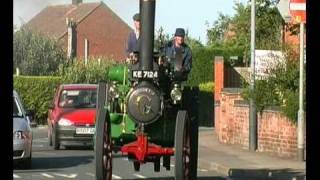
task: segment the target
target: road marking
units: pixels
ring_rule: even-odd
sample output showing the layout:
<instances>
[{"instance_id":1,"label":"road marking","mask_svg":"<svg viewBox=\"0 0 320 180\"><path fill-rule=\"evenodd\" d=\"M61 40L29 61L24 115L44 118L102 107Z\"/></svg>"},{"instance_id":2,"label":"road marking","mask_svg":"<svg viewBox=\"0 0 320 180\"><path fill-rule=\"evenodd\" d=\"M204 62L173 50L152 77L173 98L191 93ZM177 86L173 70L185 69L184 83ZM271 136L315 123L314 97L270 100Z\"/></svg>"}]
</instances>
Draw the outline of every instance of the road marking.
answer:
<instances>
[{"instance_id":1,"label":"road marking","mask_svg":"<svg viewBox=\"0 0 320 180\"><path fill-rule=\"evenodd\" d=\"M41 145L37 145L33 144L32 147L44 147L44 145L40 144Z\"/></svg>"},{"instance_id":2,"label":"road marking","mask_svg":"<svg viewBox=\"0 0 320 180\"><path fill-rule=\"evenodd\" d=\"M69 178L73 178L77 177L77 174L73 174L67 175L66 174L54 173L55 175L64 177Z\"/></svg>"},{"instance_id":3,"label":"road marking","mask_svg":"<svg viewBox=\"0 0 320 180\"><path fill-rule=\"evenodd\" d=\"M148 178L144 176L139 174L132 174L135 176L142 179L146 179Z\"/></svg>"},{"instance_id":4,"label":"road marking","mask_svg":"<svg viewBox=\"0 0 320 180\"><path fill-rule=\"evenodd\" d=\"M54 176L52 176L46 173L42 173L43 176L50 178L54 178Z\"/></svg>"},{"instance_id":5,"label":"road marking","mask_svg":"<svg viewBox=\"0 0 320 180\"><path fill-rule=\"evenodd\" d=\"M39 154L50 155L56 155L56 153L47 152L35 151L31 153Z\"/></svg>"},{"instance_id":6,"label":"road marking","mask_svg":"<svg viewBox=\"0 0 320 180\"><path fill-rule=\"evenodd\" d=\"M89 172L85 173L90 176L94 176L92 177L96 176L92 173L87 173Z\"/></svg>"},{"instance_id":7,"label":"road marking","mask_svg":"<svg viewBox=\"0 0 320 180\"><path fill-rule=\"evenodd\" d=\"M13 178L21 178L19 175L13 174Z\"/></svg>"},{"instance_id":8,"label":"road marking","mask_svg":"<svg viewBox=\"0 0 320 180\"><path fill-rule=\"evenodd\" d=\"M112 174L112 178L117 179L121 179L123 178L114 174Z\"/></svg>"},{"instance_id":9,"label":"road marking","mask_svg":"<svg viewBox=\"0 0 320 180\"><path fill-rule=\"evenodd\" d=\"M198 171L203 172L208 172L208 170L206 169L198 169Z\"/></svg>"},{"instance_id":10,"label":"road marking","mask_svg":"<svg viewBox=\"0 0 320 180\"><path fill-rule=\"evenodd\" d=\"M33 139L33 142L48 142L48 138L39 138L37 139Z\"/></svg>"}]
</instances>

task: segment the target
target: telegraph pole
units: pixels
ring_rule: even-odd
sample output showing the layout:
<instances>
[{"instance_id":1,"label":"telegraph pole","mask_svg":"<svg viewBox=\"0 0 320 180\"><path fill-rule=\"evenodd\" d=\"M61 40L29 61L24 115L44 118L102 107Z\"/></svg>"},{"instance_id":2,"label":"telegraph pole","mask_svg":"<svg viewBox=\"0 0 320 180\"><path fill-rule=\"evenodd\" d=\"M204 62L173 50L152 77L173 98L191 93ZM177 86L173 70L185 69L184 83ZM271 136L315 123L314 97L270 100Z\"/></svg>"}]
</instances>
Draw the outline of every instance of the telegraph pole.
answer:
<instances>
[{"instance_id":1,"label":"telegraph pole","mask_svg":"<svg viewBox=\"0 0 320 180\"><path fill-rule=\"evenodd\" d=\"M257 117L255 101L252 96L250 99L249 116L249 150L251 151L255 151L257 148ZM252 93L254 89L255 79L255 0L251 0L251 59L250 66L251 70L250 83L250 89Z\"/></svg>"},{"instance_id":2,"label":"telegraph pole","mask_svg":"<svg viewBox=\"0 0 320 180\"><path fill-rule=\"evenodd\" d=\"M298 160L303 161L304 159L304 119L303 96L304 96L303 89L303 83L304 77L303 79L304 65L304 23L302 22L300 22L300 68L299 91L299 101L298 120Z\"/></svg>"},{"instance_id":3,"label":"telegraph pole","mask_svg":"<svg viewBox=\"0 0 320 180\"><path fill-rule=\"evenodd\" d=\"M304 78L304 29L304 25L306 22L306 0L290 0L289 5L289 9L291 14L294 19L294 22L299 23L300 23L300 43L299 41L300 47L300 64L299 85L299 107L298 114L297 139L297 144L298 148L297 152L298 160L303 161L304 161L304 130L305 122L303 101L304 92L303 94Z\"/></svg>"}]
</instances>

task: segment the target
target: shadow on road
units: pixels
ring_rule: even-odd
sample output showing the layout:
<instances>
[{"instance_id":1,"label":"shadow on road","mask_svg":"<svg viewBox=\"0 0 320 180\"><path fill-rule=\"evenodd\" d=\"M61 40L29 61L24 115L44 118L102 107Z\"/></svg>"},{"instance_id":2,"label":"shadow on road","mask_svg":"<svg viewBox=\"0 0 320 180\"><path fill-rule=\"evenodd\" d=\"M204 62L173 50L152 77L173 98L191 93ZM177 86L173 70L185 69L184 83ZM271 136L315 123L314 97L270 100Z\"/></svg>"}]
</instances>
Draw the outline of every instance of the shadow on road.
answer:
<instances>
[{"instance_id":1,"label":"shadow on road","mask_svg":"<svg viewBox=\"0 0 320 180\"><path fill-rule=\"evenodd\" d=\"M226 180L226 178L219 177L215 176L210 176L212 177L198 177L197 180ZM176 178L172 177L162 177L156 178L157 177L153 178L148 178L148 180L173 180ZM137 179L122 179L125 180L140 180L139 178Z\"/></svg>"},{"instance_id":2,"label":"shadow on road","mask_svg":"<svg viewBox=\"0 0 320 180\"><path fill-rule=\"evenodd\" d=\"M270 179L292 180L292 179L299 180L305 180L305 173L299 172L288 168L286 169L230 169L228 175L229 173L229 177L236 180L245 177L249 178Z\"/></svg>"},{"instance_id":3,"label":"shadow on road","mask_svg":"<svg viewBox=\"0 0 320 180\"><path fill-rule=\"evenodd\" d=\"M32 170L51 169L65 168L78 166L84 164L88 164L92 163L93 160L94 162L94 156L76 156L78 157L72 156L66 156L62 157L36 157L32 158ZM14 167L15 169L17 168L18 169L20 167Z\"/></svg>"}]
</instances>

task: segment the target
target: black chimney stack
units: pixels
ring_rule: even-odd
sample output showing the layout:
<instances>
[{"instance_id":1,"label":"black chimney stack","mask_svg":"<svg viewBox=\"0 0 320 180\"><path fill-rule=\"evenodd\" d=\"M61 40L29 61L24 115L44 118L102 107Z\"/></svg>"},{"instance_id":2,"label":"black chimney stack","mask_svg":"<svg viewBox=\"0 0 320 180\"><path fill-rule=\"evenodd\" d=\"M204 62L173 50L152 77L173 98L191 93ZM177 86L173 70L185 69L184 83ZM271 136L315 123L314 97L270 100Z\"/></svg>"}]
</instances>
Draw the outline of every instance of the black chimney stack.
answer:
<instances>
[{"instance_id":1,"label":"black chimney stack","mask_svg":"<svg viewBox=\"0 0 320 180\"><path fill-rule=\"evenodd\" d=\"M153 70L153 59L154 39L154 34L155 14L155 0L140 0L140 13L141 31L139 55L140 66L141 70Z\"/></svg>"}]
</instances>

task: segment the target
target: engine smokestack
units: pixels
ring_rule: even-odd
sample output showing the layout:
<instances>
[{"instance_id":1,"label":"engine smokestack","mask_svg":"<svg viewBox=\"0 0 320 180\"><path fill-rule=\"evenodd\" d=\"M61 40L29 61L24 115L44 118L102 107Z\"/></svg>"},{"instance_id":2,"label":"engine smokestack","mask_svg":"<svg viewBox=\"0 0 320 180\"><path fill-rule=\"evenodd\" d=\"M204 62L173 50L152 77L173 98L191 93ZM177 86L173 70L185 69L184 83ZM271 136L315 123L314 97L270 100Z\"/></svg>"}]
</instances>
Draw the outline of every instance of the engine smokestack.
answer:
<instances>
[{"instance_id":1,"label":"engine smokestack","mask_svg":"<svg viewBox=\"0 0 320 180\"><path fill-rule=\"evenodd\" d=\"M154 34L155 14L155 0L140 0L140 13L141 31L139 55L140 66L141 70L153 70L153 59L154 39Z\"/></svg>"}]
</instances>

